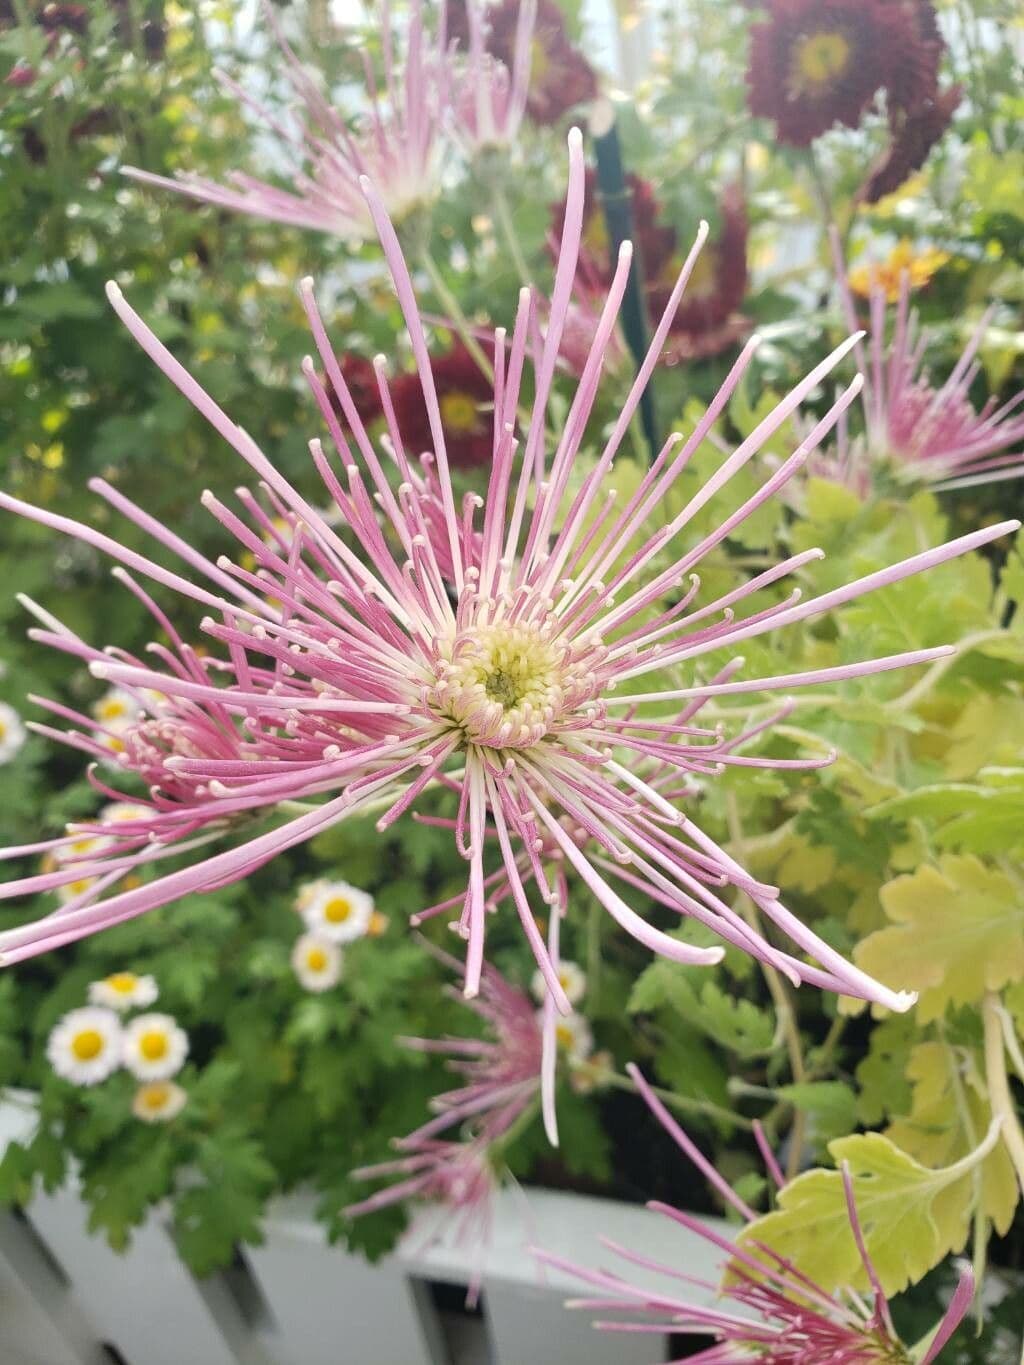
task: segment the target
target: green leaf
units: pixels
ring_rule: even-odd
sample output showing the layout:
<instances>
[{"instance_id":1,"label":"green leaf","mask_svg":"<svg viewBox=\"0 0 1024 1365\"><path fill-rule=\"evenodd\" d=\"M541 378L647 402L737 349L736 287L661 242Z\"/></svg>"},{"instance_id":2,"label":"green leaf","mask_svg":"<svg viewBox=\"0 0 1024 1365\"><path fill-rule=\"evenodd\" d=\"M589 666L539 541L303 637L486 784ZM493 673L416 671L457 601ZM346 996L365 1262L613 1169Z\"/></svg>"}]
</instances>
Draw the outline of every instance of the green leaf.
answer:
<instances>
[{"instance_id":1,"label":"green leaf","mask_svg":"<svg viewBox=\"0 0 1024 1365\"><path fill-rule=\"evenodd\" d=\"M777 1094L808 1115L812 1120L815 1136L823 1142L848 1133L857 1125L857 1102L855 1093L848 1085L837 1081L792 1083L777 1088Z\"/></svg>"},{"instance_id":2,"label":"green leaf","mask_svg":"<svg viewBox=\"0 0 1024 1365\"><path fill-rule=\"evenodd\" d=\"M1024 895L1008 876L967 855L945 855L936 867L925 865L912 874L896 878L881 889L882 904L892 924L866 937L855 950L856 964L893 988L919 991L918 1017L923 1024L942 1016L948 1006L975 1003L986 993L1024 979Z\"/></svg>"},{"instance_id":3,"label":"green leaf","mask_svg":"<svg viewBox=\"0 0 1024 1365\"><path fill-rule=\"evenodd\" d=\"M973 1050L948 1045L940 1040L919 1043L910 1054L906 1073L914 1088L909 1113L891 1122L885 1134L902 1149L927 1166L942 1166L956 1161L975 1148L993 1119L980 1063ZM1014 1169L1005 1145L999 1142L975 1171L961 1177L968 1187L965 1192L952 1185L940 1198L958 1202L965 1197L973 1203L975 1174L980 1175L983 1210L1002 1236L1008 1231L1018 1203L1019 1190Z\"/></svg>"},{"instance_id":4,"label":"green leaf","mask_svg":"<svg viewBox=\"0 0 1024 1365\"><path fill-rule=\"evenodd\" d=\"M999 1133L993 1128L984 1145L962 1161L936 1171L926 1168L880 1133L862 1134L834 1140L828 1148L836 1164L849 1164L856 1206L867 1249L886 1294L898 1293L964 1244L969 1227L969 1183L962 1179L993 1145ZM737 1242L756 1254L759 1244L790 1260L828 1293L844 1287L866 1290L870 1287L850 1225L841 1170L818 1169L800 1175L779 1192L778 1209L746 1225ZM954 1189L960 1192L956 1198L940 1196Z\"/></svg>"}]
</instances>

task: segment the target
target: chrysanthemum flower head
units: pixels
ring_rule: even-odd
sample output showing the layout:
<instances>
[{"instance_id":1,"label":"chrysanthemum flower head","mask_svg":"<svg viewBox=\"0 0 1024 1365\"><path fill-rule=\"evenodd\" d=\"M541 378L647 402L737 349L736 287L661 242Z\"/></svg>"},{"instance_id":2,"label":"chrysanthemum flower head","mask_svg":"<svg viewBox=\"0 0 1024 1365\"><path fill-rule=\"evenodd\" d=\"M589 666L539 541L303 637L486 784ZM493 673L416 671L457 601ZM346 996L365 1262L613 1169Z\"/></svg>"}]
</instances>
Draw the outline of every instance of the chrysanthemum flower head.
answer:
<instances>
[{"instance_id":1,"label":"chrysanthemum flower head","mask_svg":"<svg viewBox=\"0 0 1024 1365\"><path fill-rule=\"evenodd\" d=\"M371 175L396 221L430 204L439 190L445 142L444 130L450 98L450 73L442 23L432 37L424 23L422 0L412 0L406 35L404 63L400 66L394 57L389 4L383 0L380 13L385 66L383 91L378 92L369 64L365 73L372 98L370 113L361 115L354 130L342 112L336 109L304 68L284 36L272 4L266 0L262 9L278 43L286 75L302 110L295 128L289 128L232 79L220 72L221 84L276 134L293 159L290 190L235 172L226 185L187 172L170 179L128 166L125 171L132 179L181 192L195 199L254 216L356 239L372 235L372 224L359 184L360 176Z\"/></svg>"},{"instance_id":2,"label":"chrysanthemum flower head","mask_svg":"<svg viewBox=\"0 0 1024 1365\"><path fill-rule=\"evenodd\" d=\"M27 734L23 723L17 712L8 703L0 702L0 766L11 760L24 744Z\"/></svg>"},{"instance_id":3,"label":"chrysanthemum flower head","mask_svg":"<svg viewBox=\"0 0 1024 1365\"><path fill-rule=\"evenodd\" d=\"M305 990L316 993L326 991L338 983L342 976L343 955L337 939L320 932L308 932L298 937L292 951L291 961L296 977Z\"/></svg>"},{"instance_id":4,"label":"chrysanthemum flower head","mask_svg":"<svg viewBox=\"0 0 1024 1365\"><path fill-rule=\"evenodd\" d=\"M128 971L120 971L89 984L88 993L89 1003L116 1010L120 1013L137 1008L147 1008L158 999L158 988L154 977L150 975L141 975Z\"/></svg>"},{"instance_id":5,"label":"chrysanthemum flower head","mask_svg":"<svg viewBox=\"0 0 1024 1365\"><path fill-rule=\"evenodd\" d=\"M172 1078L183 1066L188 1053L188 1037L172 1017L161 1013L151 1013L135 1017L125 1026L123 1041L123 1064L140 1081L162 1081Z\"/></svg>"},{"instance_id":6,"label":"chrysanthemum flower head","mask_svg":"<svg viewBox=\"0 0 1024 1365\"><path fill-rule=\"evenodd\" d=\"M769 760L739 752L735 736L690 721L708 700L837 682L933 660L949 646L767 677L741 677L743 642L817 618L847 602L974 549L1016 528L1015 521L986 528L813 597L800 580L820 552L811 548L767 568L723 594L703 592L697 566L799 470L860 391L855 380L754 493L725 507L714 529L693 532L712 498L727 503L734 479L852 348L847 341L802 379L667 521L660 516L688 463L728 404L757 349L750 340L690 436L672 435L628 498L618 500L614 463L659 358L707 231L702 228L653 335L639 374L582 482L572 485L629 274L632 249L624 244L586 366L549 439L552 392L580 248L585 179L581 135L573 130L565 223L545 337L533 356L534 297L524 289L510 336L495 334L490 465L486 493L456 504L446 430L410 273L379 194L362 182L407 326L430 430L430 448L419 458L401 439L384 361L377 362L388 440L377 449L355 411L309 281L300 288L321 365L346 416L347 437L310 357L303 367L336 455L314 438L310 455L342 523L330 525L188 373L111 285L111 303L144 349L252 469L258 482L230 506L208 493L202 502L257 566L249 570L225 554L215 564L102 480L92 487L187 564L187 577L89 527L0 493L0 505L75 536L119 561L121 579L153 612L166 638L146 661L85 643L39 606L37 638L72 654L108 684L160 693L159 717L129 731L120 763L148 787L149 822L116 826L116 845L74 869L17 880L0 889L4 897L51 889L82 875L99 879L86 898L0 936L0 950L8 962L89 934L195 891L229 883L358 812L374 811L382 831L405 816L429 787L450 790L457 847L468 865L466 891L458 897L457 932L466 940L466 991L481 989L490 887L501 881L560 1011L570 1012L527 888L547 906L566 903L562 881L580 879L621 928L651 950L687 964L720 961L722 948L695 947L655 926L631 902L637 886L657 888L661 904L777 964L788 977L903 1010L913 998L887 989L850 964L786 908L777 889L755 881L690 818L683 794L692 775L708 781L727 766L821 767L821 757ZM142 575L202 606L203 652L189 644L136 578ZM788 957L751 931L727 900L730 888L744 892L801 953ZM130 870L159 871L161 859L222 838L230 844L137 887L113 887ZM73 728L46 730L93 755L103 755L75 712L52 706ZM261 534L275 515L293 527L288 544ZM638 759L668 766L656 785L637 774ZM252 832L257 813L277 815L275 827ZM744 740L765 730L760 722L734 727ZM88 831L114 838L113 826Z\"/></svg>"},{"instance_id":7,"label":"chrysanthemum flower head","mask_svg":"<svg viewBox=\"0 0 1024 1365\"><path fill-rule=\"evenodd\" d=\"M504 59L489 50L491 14L482 0L463 0L452 11L456 38L459 42L458 56L465 59L457 64L453 80L453 112L460 140L473 152L507 149L515 142L526 110L530 84L530 74L538 0L520 0L510 51L506 50Z\"/></svg>"},{"instance_id":8,"label":"chrysanthemum flower head","mask_svg":"<svg viewBox=\"0 0 1024 1365\"><path fill-rule=\"evenodd\" d=\"M104 1080L122 1065L122 1027L116 1014L108 1009L89 1006L70 1011L55 1026L48 1039L46 1053L48 1061L58 1075L78 1085L90 1086Z\"/></svg>"},{"instance_id":9,"label":"chrysanthemum flower head","mask_svg":"<svg viewBox=\"0 0 1024 1365\"><path fill-rule=\"evenodd\" d=\"M655 1200L647 1206L722 1251L726 1277L712 1305L694 1305L672 1292L634 1284L623 1275L605 1269L592 1270L537 1248L536 1258L599 1290L599 1297L568 1300L567 1307L643 1315L642 1325L635 1317L598 1321L596 1327L611 1331L661 1331L707 1335L716 1343L692 1358L720 1365L761 1362L765 1365L896 1365L912 1358L895 1331L889 1305L869 1255L858 1217L852 1177L844 1168L843 1177L851 1229L871 1292L868 1300L853 1288L831 1295L790 1262L752 1241L738 1247L702 1219ZM724 1179L666 1109L636 1067L627 1067L636 1087L659 1122L718 1195L746 1223L757 1216ZM974 1284L972 1272L964 1269L950 1305L921 1354L912 1356L921 1365L935 1361L971 1306ZM639 1250L603 1238L604 1245L626 1263L656 1272L665 1279L688 1282L713 1293L717 1287L672 1266L657 1263ZM780 1187L785 1181L759 1130L757 1134L770 1176Z\"/></svg>"},{"instance_id":10,"label":"chrysanthemum flower head","mask_svg":"<svg viewBox=\"0 0 1024 1365\"><path fill-rule=\"evenodd\" d=\"M448 458L452 466L469 469L485 466L493 456L493 385L464 345L458 343L445 353L430 357L435 389L445 435ZM432 448L433 438L429 411L425 403L419 374L400 375L392 386L391 392L396 423L406 450L414 458Z\"/></svg>"},{"instance_id":11,"label":"chrysanthemum flower head","mask_svg":"<svg viewBox=\"0 0 1024 1365\"><path fill-rule=\"evenodd\" d=\"M139 1086L132 1100L132 1113L141 1121L152 1124L170 1121L182 1111L187 1101L187 1092L179 1085L171 1080L148 1082Z\"/></svg>"},{"instance_id":12,"label":"chrysanthemum flower head","mask_svg":"<svg viewBox=\"0 0 1024 1365\"><path fill-rule=\"evenodd\" d=\"M969 393L980 367L977 357L991 319L991 309L983 315L955 366L943 383L933 381L926 367L928 339L910 305L911 271L903 270L890 329L887 305L888 282L883 274L873 281L869 290L870 330L866 348L858 341L855 355L864 384L862 398L865 416L867 461L883 463L901 477L943 488L961 487L1022 476L1024 472L1024 452L1010 449L1024 440L1024 390L1002 404L991 397L979 412L974 407ZM846 321L856 321L856 309L838 235L832 232L832 247ZM852 467L856 459L840 455Z\"/></svg>"},{"instance_id":13,"label":"chrysanthemum flower head","mask_svg":"<svg viewBox=\"0 0 1024 1365\"><path fill-rule=\"evenodd\" d=\"M526 111L535 124L550 125L558 123L569 110L594 98L597 92L597 76L581 50L570 40L563 13L556 0L536 0L535 6L519 0L500 0L486 8L483 17L483 44L485 52L502 64L508 72L527 78ZM449 31L465 48L472 40L473 11L478 8L479 0L451 0L449 11Z\"/></svg>"},{"instance_id":14,"label":"chrysanthemum flower head","mask_svg":"<svg viewBox=\"0 0 1024 1365\"><path fill-rule=\"evenodd\" d=\"M300 912L306 925L311 932L340 944L353 941L365 935L368 931L374 910L373 898L367 893L342 881L321 880L303 898Z\"/></svg>"},{"instance_id":15,"label":"chrysanthemum flower head","mask_svg":"<svg viewBox=\"0 0 1024 1365\"><path fill-rule=\"evenodd\" d=\"M483 1039L452 1037L438 1039L406 1038L398 1040L414 1050L447 1056L449 1069L462 1079L457 1088L436 1096L431 1104L436 1115L410 1134L393 1141L400 1154L396 1159L353 1170L353 1178L375 1180L398 1176L398 1180L344 1211L353 1218L410 1198L440 1202L456 1221L457 1236L484 1242L489 1229L492 1196L498 1184L502 1141L538 1101L543 1088L550 1092L543 1102L549 1135L553 1136L548 1105L553 1104L555 1052L545 1047L545 1022L538 1018L530 998L488 964L483 967L479 997L465 1003L487 1023L489 1035ZM439 959L457 971L459 963L427 945ZM473 1300L480 1281L475 1275L468 1296Z\"/></svg>"}]
</instances>

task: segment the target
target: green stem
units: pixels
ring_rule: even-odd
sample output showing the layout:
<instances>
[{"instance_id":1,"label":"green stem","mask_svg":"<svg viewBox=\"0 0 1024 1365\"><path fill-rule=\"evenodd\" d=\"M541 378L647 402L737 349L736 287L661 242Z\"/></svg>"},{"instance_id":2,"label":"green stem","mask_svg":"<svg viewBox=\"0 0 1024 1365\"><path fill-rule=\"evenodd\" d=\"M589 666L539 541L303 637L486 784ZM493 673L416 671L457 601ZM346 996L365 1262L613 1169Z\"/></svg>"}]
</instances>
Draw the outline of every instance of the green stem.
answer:
<instances>
[{"instance_id":1,"label":"green stem","mask_svg":"<svg viewBox=\"0 0 1024 1365\"><path fill-rule=\"evenodd\" d=\"M532 283L530 268L524 256L518 239L510 209L500 180L496 176L492 178L492 202L495 220L499 227L521 283L528 286Z\"/></svg>"},{"instance_id":2,"label":"green stem","mask_svg":"<svg viewBox=\"0 0 1024 1365\"><path fill-rule=\"evenodd\" d=\"M1024 1191L1024 1136L1010 1089L1006 1065L1000 1014L1001 1002L997 995L990 993L985 998L982 1008L984 1027L984 1046L986 1081L993 1115L1002 1121L1001 1139L1013 1166L1023 1195Z\"/></svg>"},{"instance_id":3,"label":"green stem","mask_svg":"<svg viewBox=\"0 0 1024 1365\"><path fill-rule=\"evenodd\" d=\"M983 1199L983 1175L981 1167L976 1167L972 1174L974 1206L972 1242L973 1246L972 1263L975 1285L980 1286L983 1282L986 1268L989 1230ZM954 1049L943 1039L952 1089L959 1117L971 1150L977 1147L979 1138L968 1103ZM983 1324L983 1303L980 1293L975 1298L975 1312L979 1332Z\"/></svg>"},{"instance_id":4,"label":"green stem","mask_svg":"<svg viewBox=\"0 0 1024 1365\"><path fill-rule=\"evenodd\" d=\"M428 250L425 245L420 252L420 263L427 274L443 310L466 349L490 383L495 379L493 366L474 335L470 324L458 300L446 282L441 271Z\"/></svg>"},{"instance_id":5,"label":"green stem","mask_svg":"<svg viewBox=\"0 0 1024 1365\"><path fill-rule=\"evenodd\" d=\"M766 962L761 962L760 966L775 1009L779 1029L785 1042L793 1081L798 1084L806 1080L806 1069L799 1030L788 991L776 969ZM806 1117L803 1111L794 1109L786 1171L787 1179L793 1179L800 1170L806 1134ZM734 792L726 797L727 824L733 851L739 862L743 865L745 850L738 805ZM756 907L749 897L740 892L735 905L755 933L761 934L760 919Z\"/></svg>"},{"instance_id":6,"label":"green stem","mask_svg":"<svg viewBox=\"0 0 1024 1365\"><path fill-rule=\"evenodd\" d=\"M749 1131L753 1128L751 1121L742 1116L711 1101L681 1096L673 1092L657 1086L650 1086L651 1090L668 1106L685 1115L695 1113L717 1118ZM636 1094L635 1084L626 1076L613 1072L604 1074L603 1078L610 1087Z\"/></svg>"}]
</instances>

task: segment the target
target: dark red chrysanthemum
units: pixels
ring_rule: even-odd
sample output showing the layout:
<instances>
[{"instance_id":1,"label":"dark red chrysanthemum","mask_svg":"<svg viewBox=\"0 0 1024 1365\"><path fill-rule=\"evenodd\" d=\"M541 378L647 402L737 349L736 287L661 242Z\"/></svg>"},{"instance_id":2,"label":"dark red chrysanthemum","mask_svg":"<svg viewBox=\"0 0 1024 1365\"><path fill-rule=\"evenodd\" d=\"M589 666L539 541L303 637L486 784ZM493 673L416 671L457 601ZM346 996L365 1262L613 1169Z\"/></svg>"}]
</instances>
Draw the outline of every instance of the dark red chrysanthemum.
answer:
<instances>
[{"instance_id":1,"label":"dark red chrysanthemum","mask_svg":"<svg viewBox=\"0 0 1024 1365\"><path fill-rule=\"evenodd\" d=\"M570 109L594 98L597 93L597 77L586 58L570 39L563 15L555 0L538 0L537 14L531 46L531 64L527 114L538 124L555 124ZM513 69L521 0L502 0L487 10L488 35L486 41L486 50L509 69ZM448 32L464 48L468 41L469 31L464 0L452 0L448 7Z\"/></svg>"},{"instance_id":2,"label":"dark red chrysanthemum","mask_svg":"<svg viewBox=\"0 0 1024 1365\"><path fill-rule=\"evenodd\" d=\"M353 401L357 414L365 426L369 426L383 414L383 408L376 373L371 361L356 352L346 352L337 357L340 369ZM325 385L332 404L339 417L344 421L344 413L331 385Z\"/></svg>"},{"instance_id":3,"label":"dark red chrysanthemum","mask_svg":"<svg viewBox=\"0 0 1024 1365\"><path fill-rule=\"evenodd\" d=\"M719 206L720 224L717 233L705 246L696 263L672 325L673 334L709 335L729 321L744 299L747 283L747 248L748 223L741 190L736 184L724 190ZM676 278L683 260L674 256L665 263L658 277L648 277L648 297L651 316L659 316L670 295L669 277ZM716 349L724 349L731 341L727 340Z\"/></svg>"},{"instance_id":4,"label":"dark red chrysanthemum","mask_svg":"<svg viewBox=\"0 0 1024 1365\"><path fill-rule=\"evenodd\" d=\"M644 277L649 280L656 278L666 269L675 252L676 234L673 228L659 223L660 206L650 182L630 173L626 178L629 189L632 226L632 239ZM588 287L608 289L614 273L614 262L600 195L596 173L588 168L586 175L582 237L578 273ZM565 213L565 200L552 209L551 226L554 255L561 240Z\"/></svg>"},{"instance_id":5,"label":"dark red chrysanthemum","mask_svg":"<svg viewBox=\"0 0 1024 1365\"><path fill-rule=\"evenodd\" d=\"M489 463L492 456L493 386L464 346L458 344L445 354L430 357L449 461L460 468L473 468ZM400 375L390 386L399 430L408 454L415 457L434 448L419 376L415 374Z\"/></svg>"},{"instance_id":6,"label":"dark red chrysanthemum","mask_svg":"<svg viewBox=\"0 0 1024 1365\"><path fill-rule=\"evenodd\" d=\"M856 128L863 113L888 76L887 17L891 21L901 7L897 0L773 0L768 18L752 27L747 77L749 110L754 114L774 120L780 141L802 147L837 123Z\"/></svg>"},{"instance_id":7,"label":"dark red chrysanthemum","mask_svg":"<svg viewBox=\"0 0 1024 1365\"><path fill-rule=\"evenodd\" d=\"M870 169L857 197L863 202L874 203L897 188L915 171L921 168L935 145L950 125L954 113L962 98L962 86L954 85L925 101L913 111L890 110L890 143Z\"/></svg>"},{"instance_id":8,"label":"dark red chrysanthemum","mask_svg":"<svg viewBox=\"0 0 1024 1365\"><path fill-rule=\"evenodd\" d=\"M945 46L931 0L883 0L883 11L887 27L886 50L890 55L885 85L887 102L891 112L895 108L914 111L937 95L939 69Z\"/></svg>"}]
</instances>

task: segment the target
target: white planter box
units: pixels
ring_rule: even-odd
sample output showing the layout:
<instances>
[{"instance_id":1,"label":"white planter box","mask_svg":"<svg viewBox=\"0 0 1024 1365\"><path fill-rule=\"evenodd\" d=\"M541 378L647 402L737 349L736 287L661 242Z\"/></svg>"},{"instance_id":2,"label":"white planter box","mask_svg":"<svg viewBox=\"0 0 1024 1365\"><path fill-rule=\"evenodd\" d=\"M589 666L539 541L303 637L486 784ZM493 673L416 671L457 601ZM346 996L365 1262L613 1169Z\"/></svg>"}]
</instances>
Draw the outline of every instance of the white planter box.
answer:
<instances>
[{"instance_id":1,"label":"white planter box","mask_svg":"<svg viewBox=\"0 0 1024 1365\"><path fill-rule=\"evenodd\" d=\"M0 1214L0 1362L4 1365L346 1365L654 1365L670 1358L664 1337L597 1333L586 1312L564 1310L563 1299L586 1289L558 1273L541 1272L526 1248L533 1243L587 1266L614 1265L616 1259L599 1245L600 1236L611 1237L690 1274L716 1280L717 1253L699 1238L665 1219L630 1205L538 1189L503 1191L497 1198L493 1235L484 1253L481 1315L472 1318L438 1308L435 1284L466 1286L479 1262L479 1249L456 1244L434 1209L419 1216L392 1256L374 1266L327 1243L312 1215L312 1197L296 1196L277 1201L267 1214L264 1245L244 1250L244 1267L198 1281L178 1258L165 1218L155 1211L122 1257L86 1231L87 1211L70 1185L53 1196L39 1196L23 1218ZM0 1106L0 1146L32 1129L31 1111ZM665 1289L664 1279L630 1267L630 1279Z\"/></svg>"}]
</instances>

